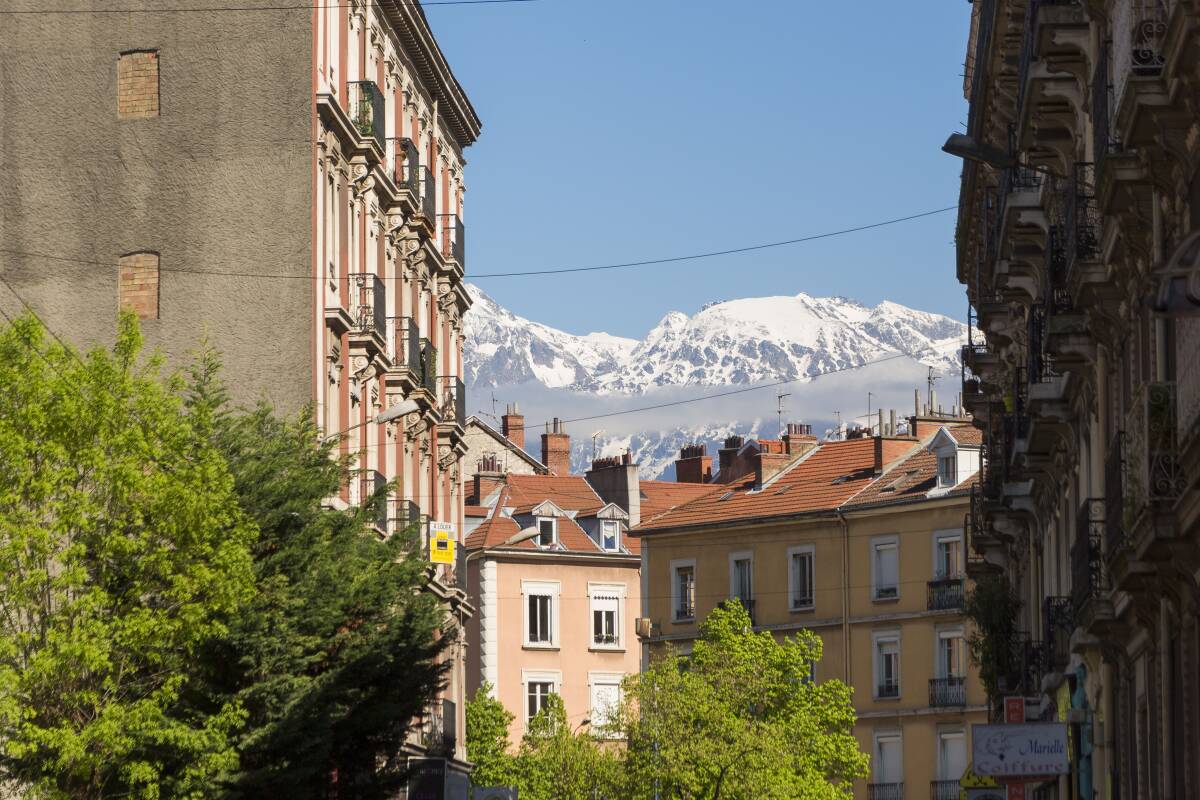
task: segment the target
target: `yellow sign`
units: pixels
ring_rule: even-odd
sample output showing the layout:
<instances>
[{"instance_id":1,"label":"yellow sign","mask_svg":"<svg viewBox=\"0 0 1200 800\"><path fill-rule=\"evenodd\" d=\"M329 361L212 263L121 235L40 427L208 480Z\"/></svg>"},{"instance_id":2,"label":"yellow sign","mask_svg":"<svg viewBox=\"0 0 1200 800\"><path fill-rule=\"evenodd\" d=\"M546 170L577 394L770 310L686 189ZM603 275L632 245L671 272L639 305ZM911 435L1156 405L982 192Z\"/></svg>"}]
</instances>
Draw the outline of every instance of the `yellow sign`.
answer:
<instances>
[{"instance_id":1,"label":"yellow sign","mask_svg":"<svg viewBox=\"0 0 1200 800\"><path fill-rule=\"evenodd\" d=\"M1001 788L999 784L994 777L977 775L973 769L973 764L969 764L959 781L960 789L959 796L960 800L965 800L972 796L972 791L981 789L988 790Z\"/></svg>"},{"instance_id":2,"label":"yellow sign","mask_svg":"<svg viewBox=\"0 0 1200 800\"><path fill-rule=\"evenodd\" d=\"M429 538L430 558L431 563L447 564L454 565L456 560L456 539L452 523L431 522Z\"/></svg>"}]
</instances>

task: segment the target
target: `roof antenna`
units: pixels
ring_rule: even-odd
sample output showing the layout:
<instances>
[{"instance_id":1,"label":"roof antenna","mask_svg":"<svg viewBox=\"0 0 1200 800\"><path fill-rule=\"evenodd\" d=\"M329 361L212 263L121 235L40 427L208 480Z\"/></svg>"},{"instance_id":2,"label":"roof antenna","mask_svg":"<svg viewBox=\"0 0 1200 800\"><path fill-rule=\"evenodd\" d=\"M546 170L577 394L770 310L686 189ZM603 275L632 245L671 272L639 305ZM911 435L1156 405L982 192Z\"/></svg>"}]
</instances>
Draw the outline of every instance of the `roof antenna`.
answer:
<instances>
[{"instance_id":1,"label":"roof antenna","mask_svg":"<svg viewBox=\"0 0 1200 800\"><path fill-rule=\"evenodd\" d=\"M934 412L934 382L940 378L934 374L934 367L928 366L927 383L928 402L929 414L932 416Z\"/></svg>"},{"instance_id":2,"label":"roof antenna","mask_svg":"<svg viewBox=\"0 0 1200 800\"><path fill-rule=\"evenodd\" d=\"M597 459L597 438L605 433L605 429L600 429L595 431L591 436L593 447L593 454L592 458L593 462Z\"/></svg>"},{"instance_id":3,"label":"roof antenna","mask_svg":"<svg viewBox=\"0 0 1200 800\"><path fill-rule=\"evenodd\" d=\"M783 432L782 415L784 412L784 399L790 396L790 393L779 393L777 396L777 406L778 428L779 430L778 435L781 439Z\"/></svg>"},{"instance_id":4,"label":"roof antenna","mask_svg":"<svg viewBox=\"0 0 1200 800\"><path fill-rule=\"evenodd\" d=\"M872 407L871 400L872 402L873 393L869 391L868 393L868 397L867 422L869 429L871 426L871 417ZM882 434L882 431L879 432Z\"/></svg>"}]
</instances>

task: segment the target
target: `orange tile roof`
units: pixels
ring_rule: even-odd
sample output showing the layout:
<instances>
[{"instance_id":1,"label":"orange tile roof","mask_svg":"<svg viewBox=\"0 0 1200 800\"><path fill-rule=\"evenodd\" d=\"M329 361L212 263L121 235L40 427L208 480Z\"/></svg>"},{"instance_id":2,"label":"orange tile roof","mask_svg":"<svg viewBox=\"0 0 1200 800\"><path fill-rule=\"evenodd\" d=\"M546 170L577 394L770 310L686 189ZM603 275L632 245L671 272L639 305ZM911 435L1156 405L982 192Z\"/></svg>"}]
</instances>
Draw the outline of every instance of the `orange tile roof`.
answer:
<instances>
[{"instance_id":1,"label":"orange tile roof","mask_svg":"<svg viewBox=\"0 0 1200 800\"><path fill-rule=\"evenodd\" d=\"M676 507L710 493L714 488L714 484L677 483L679 482L642 480L640 484L641 496L641 516L643 520L658 516Z\"/></svg>"},{"instance_id":2,"label":"orange tile roof","mask_svg":"<svg viewBox=\"0 0 1200 800\"><path fill-rule=\"evenodd\" d=\"M750 475L727 484L715 486L699 497L651 518L645 516L634 533L640 534L676 528L832 510L856 495L875 479L874 462L875 439L866 438L823 443L806 457L786 469L762 488L756 488L754 476ZM883 442L885 466L910 453L920 444L915 440L886 438Z\"/></svg>"},{"instance_id":3,"label":"orange tile roof","mask_svg":"<svg viewBox=\"0 0 1200 800\"><path fill-rule=\"evenodd\" d=\"M565 511L575 511L582 515L593 514L606 504L582 476L527 475L508 474L506 478L507 502L498 505L513 506L517 513L526 513L546 500L550 500Z\"/></svg>"},{"instance_id":4,"label":"orange tile roof","mask_svg":"<svg viewBox=\"0 0 1200 800\"><path fill-rule=\"evenodd\" d=\"M491 509L487 507L477 505L467 504L465 507L465 516L470 517L481 517L486 518L489 514Z\"/></svg>"},{"instance_id":5,"label":"orange tile roof","mask_svg":"<svg viewBox=\"0 0 1200 800\"><path fill-rule=\"evenodd\" d=\"M972 425L954 425L952 426L946 426L946 430L960 445L975 446L982 446L982 431Z\"/></svg>"}]
</instances>

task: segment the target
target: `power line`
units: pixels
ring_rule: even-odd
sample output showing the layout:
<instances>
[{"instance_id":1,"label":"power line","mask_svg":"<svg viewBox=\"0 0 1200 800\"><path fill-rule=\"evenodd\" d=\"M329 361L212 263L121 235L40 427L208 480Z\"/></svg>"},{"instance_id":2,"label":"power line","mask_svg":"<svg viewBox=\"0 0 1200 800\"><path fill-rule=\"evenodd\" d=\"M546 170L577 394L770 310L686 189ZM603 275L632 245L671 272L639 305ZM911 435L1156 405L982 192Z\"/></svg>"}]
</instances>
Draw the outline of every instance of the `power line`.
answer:
<instances>
[{"instance_id":1,"label":"power line","mask_svg":"<svg viewBox=\"0 0 1200 800\"><path fill-rule=\"evenodd\" d=\"M782 241L666 258L584 267L557 268L522 272L467 274L464 279L496 278L597 271L655 265L722 256L784 246L854 233L930 216L952 210L958 206L950 206L944 208L858 226ZM160 267L160 272L235 277L298 280L327 280L324 276L296 275L240 271L206 270L183 267ZM117 262L94 260L41 252L10 249L0 249L0 253L9 255L116 268L120 266ZM395 280L396 277L377 276L382 280Z\"/></svg>"},{"instance_id":2,"label":"power line","mask_svg":"<svg viewBox=\"0 0 1200 800\"><path fill-rule=\"evenodd\" d=\"M264 6L216 6L169 8L70 9L50 9L0 10L0 15L51 15L122 14L154 13L159 14L182 13L249 12L292 11L331 9L352 7L347 3L329 3L327 4L299 4ZM457 6L525 3L537 2L540 0L425 0L421 3L410 0L390 0L396 5L422 8L430 6Z\"/></svg>"}]
</instances>

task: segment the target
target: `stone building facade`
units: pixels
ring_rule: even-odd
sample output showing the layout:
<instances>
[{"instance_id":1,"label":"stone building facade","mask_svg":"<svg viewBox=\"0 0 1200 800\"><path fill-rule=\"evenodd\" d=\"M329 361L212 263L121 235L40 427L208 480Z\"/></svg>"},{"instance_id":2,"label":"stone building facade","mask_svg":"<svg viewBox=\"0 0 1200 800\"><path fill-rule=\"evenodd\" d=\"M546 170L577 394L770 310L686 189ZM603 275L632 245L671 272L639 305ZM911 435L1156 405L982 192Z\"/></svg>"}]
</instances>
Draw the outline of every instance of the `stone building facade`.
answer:
<instances>
[{"instance_id":1,"label":"stone building facade","mask_svg":"<svg viewBox=\"0 0 1200 800\"><path fill-rule=\"evenodd\" d=\"M341 447L354 458L358 476L331 503L356 505L385 482L395 486L376 525L383 535L413 523L439 522L463 531L466 408L462 372L465 249L463 152L480 133L480 121L435 41L419 3L370 0L292 7L256 0L200 14L169 10L157 3L130 0L124 13L10 14L0 26L0 142L5 158L5 190L0 196L0 308L11 314L30 307L59 335L81 347L112 342L119 306L138 314L149 346L161 350L173 366L187 361L203 336L221 352L233 399L247 404L266 399L285 414L309 405L324 432L346 432ZM465 796L462 647L460 643L445 693L414 732L412 754L446 759L451 795ZM450 565L431 566L429 586L461 620L473 612ZM384 410L411 399L415 409L389 424L372 421ZM15 0L10 11L45 11L43 3ZM69 190L53 177L70 176Z\"/></svg>"},{"instance_id":2,"label":"stone building facade","mask_svg":"<svg viewBox=\"0 0 1200 800\"><path fill-rule=\"evenodd\" d=\"M1029 717L1068 722L1071 738L1071 774L1027 786L1039 798L1187 798L1200 796L1200 555L1196 480L1200 477L1200 333L1193 280L1200 215L1200 112L1197 108L1200 5L1180 0L978 0L973 3L965 89L970 105L967 133L950 137L945 149L964 158L957 234L958 274L971 300L970 341L964 351L964 402L983 431L987 466L970 508L971 574L996 581L1022 606L1015 629L985 631L996 640L1001 681L992 694L1026 696Z\"/></svg>"}]
</instances>

